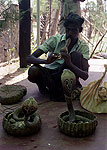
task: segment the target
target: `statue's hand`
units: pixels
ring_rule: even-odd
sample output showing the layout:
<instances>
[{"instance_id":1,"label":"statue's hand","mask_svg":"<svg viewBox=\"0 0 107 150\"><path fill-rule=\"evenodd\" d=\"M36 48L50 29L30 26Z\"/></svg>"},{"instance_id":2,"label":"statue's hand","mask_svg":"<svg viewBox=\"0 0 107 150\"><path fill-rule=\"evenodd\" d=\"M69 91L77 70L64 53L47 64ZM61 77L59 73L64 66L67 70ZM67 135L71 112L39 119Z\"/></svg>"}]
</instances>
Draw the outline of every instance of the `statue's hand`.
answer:
<instances>
[{"instance_id":1,"label":"statue's hand","mask_svg":"<svg viewBox=\"0 0 107 150\"><path fill-rule=\"evenodd\" d=\"M69 67L71 63L71 58L69 53L68 55L68 48L70 44L71 40L70 37L68 40L67 38L65 45L60 51L61 55L65 62L66 66L68 66Z\"/></svg>"},{"instance_id":2,"label":"statue's hand","mask_svg":"<svg viewBox=\"0 0 107 150\"><path fill-rule=\"evenodd\" d=\"M47 64L53 63L56 59L59 59L59 54L57 53L50 53L46 61L46 65Z\"/></svg>"},{"instance_id":3,"label":"statue's hand","mask_svg":"<svg viewBox=\"0 0 107 150\"><path fill-rule=\"evenodd\" d=\"M68 65L68 68L71 64L71 58L70 54L69 54L65 52L61 52L61 55L64 60L64 61L67 67Z\"/></svg>"}]
</instances>

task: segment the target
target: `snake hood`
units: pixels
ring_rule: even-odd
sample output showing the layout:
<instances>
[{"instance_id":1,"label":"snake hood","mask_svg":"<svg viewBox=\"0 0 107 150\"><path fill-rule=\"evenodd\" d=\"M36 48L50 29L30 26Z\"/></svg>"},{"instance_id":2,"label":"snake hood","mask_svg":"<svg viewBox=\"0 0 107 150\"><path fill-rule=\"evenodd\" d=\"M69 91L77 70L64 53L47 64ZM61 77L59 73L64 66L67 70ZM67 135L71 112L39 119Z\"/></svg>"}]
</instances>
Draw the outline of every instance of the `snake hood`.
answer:
<instances>
[{"instance_id":1,"label":"snake hood","mask_svg":"<svg viewBox=\"0 0 107 150\"><path fill-rule=\"evenodd\" d=\"M23 104L22 107L23 113L24 111L25 116L28 116L34 113L38 108L38 106L36 101L33 97L29 97L31 98L26 99Z\"/></svg>"},{"instance_id":2,"label":"snake hood","mask_svg":"<svg viewBox=\"0 0 107 150\"><path fill-rule=\"evenodd\" d=\"M75 86L76 81L76 77L74 73L68 69L64 69L62 75L61 74L61 79L63 86L64 92L67 96L71 96L72 91Z\"/></svg>"}]
</instances>

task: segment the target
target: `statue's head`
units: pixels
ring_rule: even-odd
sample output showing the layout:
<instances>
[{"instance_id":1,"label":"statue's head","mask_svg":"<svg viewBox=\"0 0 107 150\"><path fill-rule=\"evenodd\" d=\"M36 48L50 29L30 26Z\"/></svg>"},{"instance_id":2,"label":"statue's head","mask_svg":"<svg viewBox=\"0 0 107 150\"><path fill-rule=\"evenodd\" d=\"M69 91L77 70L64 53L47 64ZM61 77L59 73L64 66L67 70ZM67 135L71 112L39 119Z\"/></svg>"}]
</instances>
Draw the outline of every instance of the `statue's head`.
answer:
<instances>
[{"instance_id":1,"label":"statue's head","mask_svg":"<svg viewBox=\"0 0 107 150\"><path fill-rule=\"evenodd\" d=\"M74 73L68 69L64 69L62 75L61 76L61 80L64 91L64 93L68 96L70 96L73 89L74 87L75 89L76 81L76 77Z\"/></svg>"},{"instance_id":2,"label":"statue's head","mask_svg":"<svg viewBox=\"0 0 107 150\"><path fill-rule=\"evenodd\" d=\"M82 2L86 1L84 0L73 0L75 3L79 1Z\"/></svg>"},{"instance_id":3,"label":"statue's head","mask_svg":"<svg viewBox=\"0 0 107 150\"><path fill-rule=\"evenodd\" d=\"M28 116L32 114L36 111L37 111L38 106L36 100L32 97L30 97L24 101L22 105L22 109L26 117L27 116Z\"/></svg>"},{"instance_id":4,"label":"statue's head","mask_svg":"<svg viewBox=\"0 0 107 150\"><path fill-rule=\"evenodd\" d=\"M64 21L64 25L66 33L66 37L69 38L71 38L71 41L73 39L77 39L80 32L82 32L82 28L83 30L82 25L84 23L84 19L77 14L70 12L67 17L66 17Z\"/></svg>"}]
</instances>

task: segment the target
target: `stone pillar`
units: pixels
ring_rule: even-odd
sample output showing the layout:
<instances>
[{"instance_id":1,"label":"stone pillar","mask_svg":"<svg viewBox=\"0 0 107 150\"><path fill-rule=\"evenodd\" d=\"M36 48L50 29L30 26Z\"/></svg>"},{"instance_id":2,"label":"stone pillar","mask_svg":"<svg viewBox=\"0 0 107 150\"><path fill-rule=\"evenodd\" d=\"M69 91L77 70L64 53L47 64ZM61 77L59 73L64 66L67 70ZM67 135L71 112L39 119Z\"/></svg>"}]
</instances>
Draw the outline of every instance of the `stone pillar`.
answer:
<instances>
[{"instance_id":1,"label":"stone pillar","mask_svg":"<svg viewBox=\"0 0 107 150\"><path fill-rule=\"evenodd\" d=\"M30 48L31 40L31 20L30 5L30 0L21 0L19 3L19 9L21 13L22 14L23 14L20 21L18 22L20 22L19 25L19 51L20 63L20 67L22 68L27 67L27 63L26 59L27 57L31 52Z\"/></svg>"}]
</instances>

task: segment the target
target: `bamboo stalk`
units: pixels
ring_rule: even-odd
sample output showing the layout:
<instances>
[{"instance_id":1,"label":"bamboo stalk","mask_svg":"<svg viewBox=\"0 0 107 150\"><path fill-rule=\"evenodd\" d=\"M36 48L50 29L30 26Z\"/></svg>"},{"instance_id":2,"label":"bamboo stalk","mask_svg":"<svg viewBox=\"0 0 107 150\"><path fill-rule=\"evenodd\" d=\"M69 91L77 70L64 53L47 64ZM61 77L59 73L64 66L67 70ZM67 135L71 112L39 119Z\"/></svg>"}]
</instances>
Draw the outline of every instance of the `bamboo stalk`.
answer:
<instances>
[{"instance_id":1,"label":"bamboo stalk","mask_svg":"<svg viewBox=\"0 0 107 150\"><path fill-rule=\"evenodd\" d=\"M106 34L107 30L106 31L97 43L95 47L90 56L91 59L97 47L102 40Z\"/></svg>"}]
</instances>

